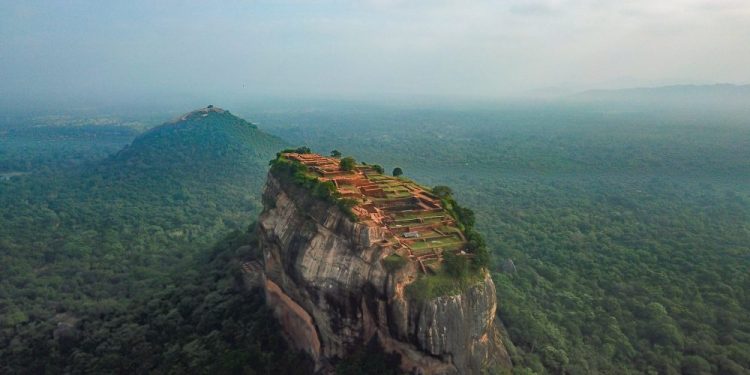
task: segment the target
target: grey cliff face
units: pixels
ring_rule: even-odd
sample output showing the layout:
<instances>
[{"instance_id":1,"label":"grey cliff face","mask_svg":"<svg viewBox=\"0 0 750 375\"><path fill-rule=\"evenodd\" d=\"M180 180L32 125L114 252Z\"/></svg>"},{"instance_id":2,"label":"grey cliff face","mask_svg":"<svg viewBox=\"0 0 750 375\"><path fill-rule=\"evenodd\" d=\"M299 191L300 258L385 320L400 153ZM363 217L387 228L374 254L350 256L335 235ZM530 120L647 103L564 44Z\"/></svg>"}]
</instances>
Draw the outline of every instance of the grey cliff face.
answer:
<instances>
[{"instance_id":1,"label":"grey cliff face","mask_svg":"<svg viewBox=\"0 0 750 375\"><path fill-rule=\"evenodd\" d=\"M263 253L262 278L259 282L265 290L268 304L280 322L286 338L293 347L307 352L316 361L316 370L322 373L332 372L332 363L338 358L342 358L376 337L386 351L401 354L403 370L423 374L478 374L487 367L509 368L511 364L495 320L497 306L494 285L487 273L483 281L456 295L438 297L430 300L414 300L405 293L405 287L417 277L416 267L410 263L395 272L389 272L380 260L389 253L382 229L353 222L335 206L314 198L300 187L284 185L269 174L264 196L264 209L257 228Z\"/></svg>"}]
</instances>

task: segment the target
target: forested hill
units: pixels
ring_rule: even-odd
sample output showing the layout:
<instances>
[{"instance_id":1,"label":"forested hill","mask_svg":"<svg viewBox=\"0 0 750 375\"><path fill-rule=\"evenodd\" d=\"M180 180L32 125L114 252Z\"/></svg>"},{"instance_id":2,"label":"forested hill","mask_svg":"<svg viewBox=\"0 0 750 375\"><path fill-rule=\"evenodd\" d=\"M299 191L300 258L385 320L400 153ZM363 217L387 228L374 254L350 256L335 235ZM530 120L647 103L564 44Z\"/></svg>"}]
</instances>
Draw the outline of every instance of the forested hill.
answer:
<instances>
[{"instance_id":1,"label":"forested hill","mask_svg":"<svg viewBox=\"0 0 750 375\"><path fill-rule=\"evenodd\" d=\"M216 107L195 111L142 134L129 147L103 160L66 169L47 168L45 172L31 173L0 183L0 271L0 357L6 362L0 373L44 373L45 364L38 358L48 358L61 349L52 338L55 327L64 322L83 322L126 311L132 299L144 298L170 285L169 275L194 267L194 257L231 230L245 230L256 215L260 202L260 189L266 174L268 162L286 144L253 125Z\"/></svg>"},{"instance_id":2,"label":"forested hill","mask_svg":"<svg viewBox=\"0 0 750 375\"><path fill-rule=\"evenodd\" d=\"M277 151L285 146L284 141L260 130L254 125L220 108L210 106L186 114L173 121L154 128L140 136L118 153L102 163L95 171L109 176L116 175L123 176L135 174L139 177L175 178L193 180L204 180L212 178L234 178L247 176L256 181L258 171L264 173L269 159L274 156Z\"/></svg>"}]
</instances>

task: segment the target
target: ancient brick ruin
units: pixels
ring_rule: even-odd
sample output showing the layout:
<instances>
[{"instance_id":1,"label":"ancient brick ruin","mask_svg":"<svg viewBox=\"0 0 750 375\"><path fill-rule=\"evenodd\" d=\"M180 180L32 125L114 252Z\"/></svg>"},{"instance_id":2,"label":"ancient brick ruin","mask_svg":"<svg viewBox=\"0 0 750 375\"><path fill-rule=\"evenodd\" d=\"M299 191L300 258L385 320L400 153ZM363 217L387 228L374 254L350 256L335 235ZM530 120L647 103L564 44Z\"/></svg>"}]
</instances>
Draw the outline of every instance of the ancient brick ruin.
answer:
<instances>
[{"instance_id":1,"label":"ancient brick ruin","mask_svg":"<svg viewBox=\"0 0 750 375\"><path fill-rule=\"evenodd\" d=\"M306 166L310 174L322 181L331 181L343 198L351 199L357 203L351 208L360 223L382 227L390 236L385 245L394 249L394 253L404 258L418 263L419 269L425 273L435 271L442 261L443 253L447 251L466 256L466 238L452 217L444 208L440 199L425 188L408 180L384 175L370 165L356 165L352 171L342 171L339 159L308 153L284 153L281 157L298 162Z\"/></svg>"}]
</instances>

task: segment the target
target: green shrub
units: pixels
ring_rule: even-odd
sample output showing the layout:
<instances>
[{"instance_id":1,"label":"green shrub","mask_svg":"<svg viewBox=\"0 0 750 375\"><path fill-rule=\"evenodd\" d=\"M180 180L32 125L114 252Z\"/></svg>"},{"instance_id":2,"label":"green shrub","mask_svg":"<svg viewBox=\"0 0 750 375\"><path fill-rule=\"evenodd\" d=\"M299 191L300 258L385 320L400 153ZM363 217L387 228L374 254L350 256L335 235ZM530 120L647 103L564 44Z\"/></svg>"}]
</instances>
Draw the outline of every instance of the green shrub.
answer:
<instances>
[{"instance_id":1,"label":"green shrub","mask_svg":"<svg viewBox=\"0 0 750 375\"><path fill-rule=\"evenodd\" d=\"M270 162L271 167L270 171L276 178L287 183L293 183L310 191L312 196L330 203L335 203L346 216L353 221L357 221L357 217L351 209L358 203L355 199L341 198L340 193L337 191L334 183L330 181L321 181L317 178L308 174L309 170L306 166L298 162L284 158L279 153L278 157Z\"/></svg>"},{"instance_id":2,"label":"green shrub","mask_svg":"<svg viewBox=\"0 0 750 375\"><path fill-rule=\"evenodd\" d=\"M383 264L386 269L390 272L394 272L402 268L407 262L407 260L400 256L396 254L392 254L383 259Z\"/></svg>"},{"instance_id":3,"label":"green shrub","mask_svg":"<svg viewBox=\"0 0 750 375\"><path fill-rule=\"evenodd\" d=\"M478 232L474 230L475 220L475 215L472 210L461 206L452 198L452 190L446 186L436 186L431 191L441 199L443 206L456 221L459 227L464 233L467 239L467 249L469 253L474 254L470 266L472 271L477 272L484 268L490 267L490 255L483 238Z\"/></svg>"},{"instance_id":4,"label":"green shrub","mask_svg":"<svg viewBox=\"0 0 750 375\"><path fill-rule=\"evenodd\" d=\"M469 273L469 259L465 256L461 256L449 251L443 252L444 266L447 273L460 281L466 279Z\"/></svg>"},{"instance_id":5,"label":"green shrub","mask_svg":"<svg viewBox=\"0 0 750 375\"><path fill-rule=\"evenodd\" d=\"M460 294L470 286L475 284L482 280L482 273L473 273L469 274L463 279L455 277L447 272L444 265L433 275L427 275L423 274L419 276L417 280L407 286L406 290L408 295L413 298L419 300L429 300L437 297Z\"/></svg>"},{"instance_id":6,"label":"green shrub","mask_svg":"<svg viewBox=\"0 0 750 375\"><path fill-rule=\"evenodd\" d=\"M352 209L358 202L356 200L348 198L340 198L337 200L337 204L341 211L345 213L352 221L357 221L357 217L354 213Z\"/></svg>"},{"instance_id":7,"label":"green shrub","mask_svg":"<svg viewBox=\"0 0 750 375\"><path fill-rule=\"evenodd\" d=\"M355 159L351 157L346 157L341 159L340 164L340 169L343 171L351 171L355 168L356 163Z\"/></svg>"},{"instance_id":8,"label":"green shrub","mask_svg":"<svg viewBox=\"0 0 750 375\"><path fill-rule=\"evenodd\" d=\"M310 148L306 146L300 146L302 147L295 148L291 148L285 149L278 153L277 152L277 157L279 157L284 153L293 153L304 154L308 154L312 152Z\"/></svg>"},{"instance_id":9,"label":"green shrub","mask_svg":"<svg viewBox=\"0 0 750 375\"><path fill-rule=\"evenodd\" d=\"M452 190L451 188L447 186L440 185L438 186L433 187L432 192L434 194L440 198L443 199L452 198Z\"/></svg>"}]
</instances>

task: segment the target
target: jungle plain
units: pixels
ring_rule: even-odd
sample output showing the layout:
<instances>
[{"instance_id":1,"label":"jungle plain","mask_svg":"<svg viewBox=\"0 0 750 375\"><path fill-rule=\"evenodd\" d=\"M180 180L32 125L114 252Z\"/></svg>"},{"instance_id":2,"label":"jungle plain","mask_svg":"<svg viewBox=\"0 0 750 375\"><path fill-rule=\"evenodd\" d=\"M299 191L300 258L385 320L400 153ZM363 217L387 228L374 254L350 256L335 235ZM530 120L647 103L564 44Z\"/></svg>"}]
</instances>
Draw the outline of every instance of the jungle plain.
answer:
<instances>
[{"instance_id":1,"label":"jungle plain","mask_svg":"<svg viewBox=\"0 0 750 375\"><path fill-rule=\"evenodd\" d=\"M305 146L324 155L333 150L391 170L399 166L406 175L431 186L448 185L459 200L476 213L478 230L487 241L499 304L498 313L513 343L510 349L516 373L704 373L747 374L750 363L750 116L745 95L737 104L719 100L699 106L660 102L638 92L626 94L649 100L596 100L583 96L569 100L417 107L358 103L250 104L227 109L258 126L249 131L230 128L219 137L200 133L185 146L148 136L120 150L152 127L172 118L175 113L69 113L62 117L23 112L4 117L0 130L0 373L116 371L294 373L304 368L302 355L287 352L262 304L262 296L237 291L232 282L240 270L232 252L238 243L253 243L248 228L256 217L267 164L284 145ZM362 354L339 365L340 373L385 372L377 354Z\"/></svg>"}]
</instances>

